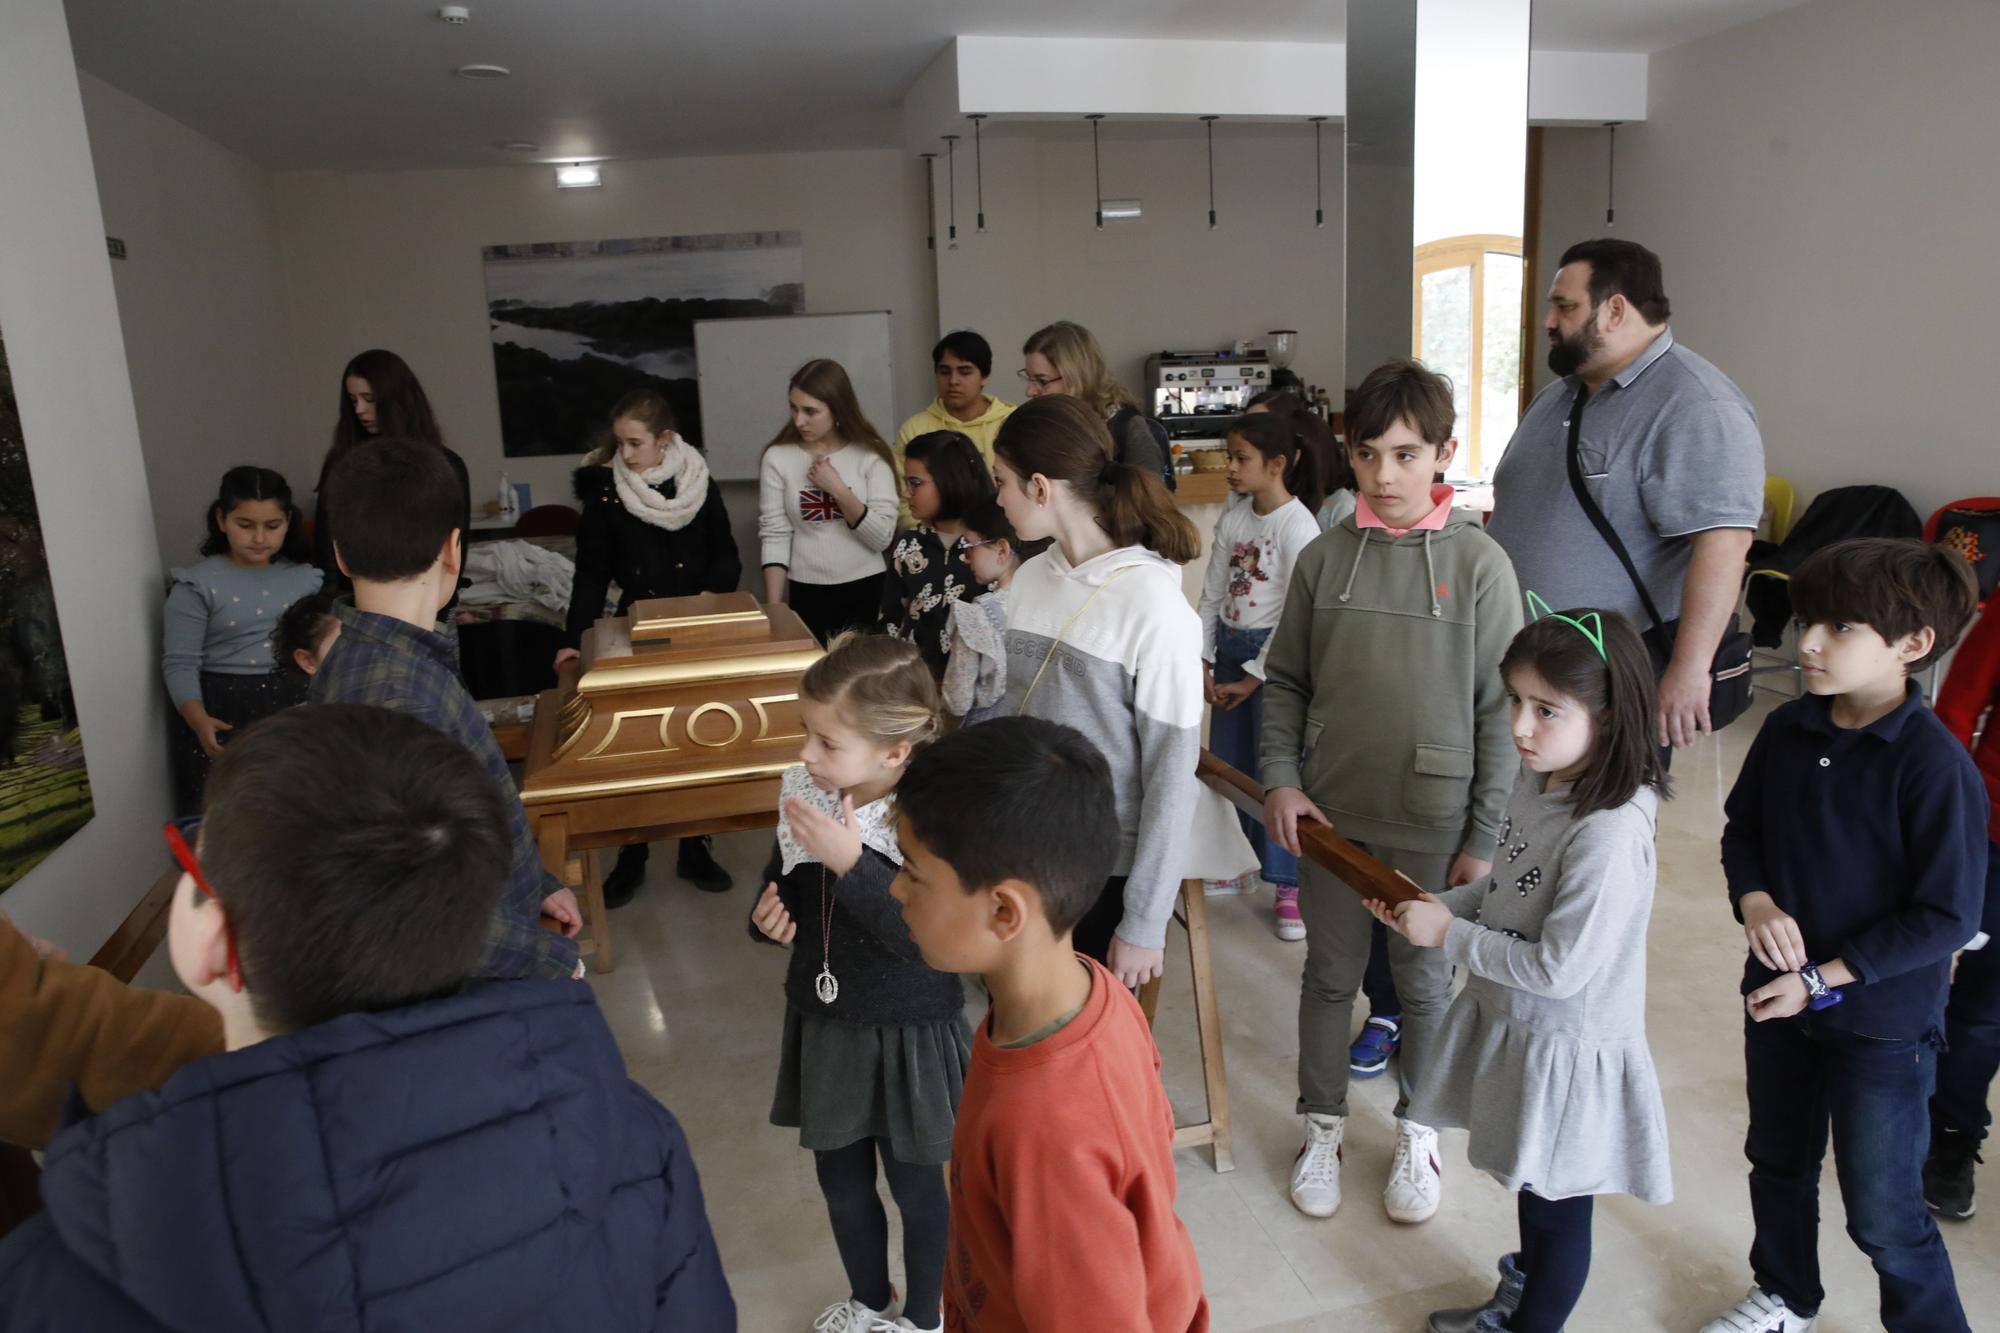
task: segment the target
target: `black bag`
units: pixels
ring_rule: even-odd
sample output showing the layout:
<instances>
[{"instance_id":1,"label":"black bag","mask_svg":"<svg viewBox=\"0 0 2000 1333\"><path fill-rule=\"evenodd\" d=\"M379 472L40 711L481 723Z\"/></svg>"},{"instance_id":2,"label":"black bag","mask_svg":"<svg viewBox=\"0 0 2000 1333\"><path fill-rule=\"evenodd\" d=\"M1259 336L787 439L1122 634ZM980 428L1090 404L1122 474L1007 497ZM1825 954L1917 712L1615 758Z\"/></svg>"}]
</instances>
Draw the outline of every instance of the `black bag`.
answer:
<instances>
[{"instance_id":1,"label":"black bag","mask_svg":"<svg viewBox=\"0 0 2000 1333\"><path fill-rule=\"evenodd\" d=\"M2000 582L2000 509L1947 508L1938 517L1935 540L1937 544L1955 549L1970 563L1977 579L1980 601L1985 602L1991 598Z\"/></svg>"},{"instance_id":2,"label":"black bag","mask_svg":"<svg viewBox=\"0 0 2000 1333\"><path fill-rule=\"evenodd\" d=\"M1163 483L1170 492L1176 489L1176 479L1170 438L1163 424L1151 416L1142 416L1137 408L1128 405L1119 407L1108 420L1107 426L1114 443L1114 461L1124 465L1132 462L1127 457L1127 430L1132 417L1139 415L1157 445L1161 456L1160 472Z\"/></svg>"},{"instance_id":3,"label":"black bag","mask_svg":"<svg viewBox=\"0 0 2000 1333\"><path fill-rule=\"evenodd\" d=\"M1585 513L1624 568L1652 624L1641 632L1657 678L1663 674L1671 660L1681 621L1664 621L1624 544L1584 485L1579 458L1581 416L1587 397L1580 389L1571 408L1567 446L1568 476L1573 493ZM1732 614L1712 660L1710 670L1709 721L1712 730L1720 730L1747 711L1751 699L1753 642L1749 633L1741 628L1738 617Z\"/></svg>"}]
</instances>

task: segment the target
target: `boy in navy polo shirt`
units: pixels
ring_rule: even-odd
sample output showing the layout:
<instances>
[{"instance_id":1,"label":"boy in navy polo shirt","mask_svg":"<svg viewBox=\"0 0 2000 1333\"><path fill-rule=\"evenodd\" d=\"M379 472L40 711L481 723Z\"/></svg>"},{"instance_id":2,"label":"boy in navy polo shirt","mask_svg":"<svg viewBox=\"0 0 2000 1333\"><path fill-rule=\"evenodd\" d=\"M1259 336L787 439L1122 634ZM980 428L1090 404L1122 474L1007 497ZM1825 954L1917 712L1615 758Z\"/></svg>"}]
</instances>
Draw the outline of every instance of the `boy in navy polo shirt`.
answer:
<instances>
[{"instance_id":1,"label":"boy in navy polo shirt","mask_svg":"<svg viewBox=\"0 0 2000 1333\"><path fill-rule=\"evenodd\" d=\"M1951 648L1975 611L1977 584L1957 553L1910 540L1860 539L1831 545L1801 566L1790 582L1806 696L1773 711L1753 744L1727 803L1722 858L1730 899L1751 946L1745 970L1749 1185L1755 1230L1750 1260L1756 1283L1744 1300L1704 1327L1704 1333L1804 1333L1812 1328L1824 1294L1817 1259L1818 1179L1830 1132L1850 1234L1878 1271L1883 1328L1947 1333L1968 1328L1945 1247L1923 1200L1921 1176L1930 1131L1928 1111L1953 956L1978 930L1986 864L1984 790L1968 753L1929 709L1911 675Z\"/></svg>"}]
</instances>

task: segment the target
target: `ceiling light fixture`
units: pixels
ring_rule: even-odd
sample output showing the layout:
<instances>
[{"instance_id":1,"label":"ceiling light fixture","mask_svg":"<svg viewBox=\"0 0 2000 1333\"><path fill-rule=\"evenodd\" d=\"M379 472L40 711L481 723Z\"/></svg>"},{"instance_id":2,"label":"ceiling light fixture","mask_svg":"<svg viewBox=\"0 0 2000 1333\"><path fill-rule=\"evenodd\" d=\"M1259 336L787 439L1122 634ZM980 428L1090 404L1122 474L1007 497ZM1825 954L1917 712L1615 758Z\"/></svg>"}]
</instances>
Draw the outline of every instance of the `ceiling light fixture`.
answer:
<instances>
[{"instance_id":1,"label":"ceiling light fixture","mask_svg":"<svg viewBox=\"0 0 2000 1333\"><path fill-rule=\"evenodd\" d=\"M934 168L936 153L920 153L925 165L927 184L927 207L926 216L927 238L927 249L935 251L935 172Z\"/></svg>"},{"instance_id":2,"label":"ceiling light fixture","mask_svg":"<svg viewBox=\"0 0 2000 1333\"><path fill-rule=\"evenodd\" d=\"M947 144L948 178L948 249L957 250L955 212L955 145L960 136L956 135L943 135L943 139Z\"/></svg>"},{"instance_id":3,"label":"ceiling light fixture","mask_svg":"<svg viewBox=\"0 0 2000 1333\"><path fill-rule=\"evenodd\" d=\"M473 63L459 66L453 71L458 77L477 80L493 80L507 78L511 73L510 67L489 63Z\"/></svg>"},{"instance_id":4,"label":"ceiling light fixture","mask_svg":"<svg viewBox=\"0 0 2000 1333\"><path fill-rule=\"evenodd\" d=\"M1115 199L1101 201L1100 214L1105 220L1136 220L1142 216L1142 205L1140 199Z\"/></svg>"},{"instance_id":5,"label":"ceiling light fixture","mask_svg":"<svg viewBox=\"0 0 2000 1333\"><path fill-rule=\"evenodd\" d=\"M1101 166L1099 152L1099 139L1098 122L1105 118L1103 113L1095 113L1084 116L1091 124L1094 185L1094 223L1097 230L1104 230L1105 212L1101 181Z\"/></svg>"},{"instance_id":6,"label":"ceiling light fixture","mask_svg":"<svg viewBox=\"0 0 2000 1333\"><path fill-rule=\"evenodd\" d=\"M986 234L987 228L983 206L983 151L980 138L981 122L988 117L986 113L975 113L966 117L973 122L975 143L975 167L977 200L976 229L979 234Z\"/></svg>"},{"instance_id":7,"label":"ceiling light fixture","mask_svg":"<svg viewBox=\"0 0 2000 1333\"><path fill-rule=\"evenodd\" d=\"M1213 136L1214 123L1219 117L1212 114L1199 117L1205 124L1207 139L1208 176L1209 197L1208 224L1210 230L1216 229L1217 221L1215 202Z\"/></svg>"},{"instance_id":8,"label":"ceiling light fixture","mask_svg":"<svg viewBox=\"0 0 2000 1333\"><path fill-rule=\"evenodd\" d=\"M1608 122L1603 125L1607 132L1607 199L1606 222L1607 227L1613 226L1615 218L1615 130L1623 122Z\"/></svg>"},{"instance_id":9,"label":"ceiling light fixture","mask_svg":"<svg viewBox=\"0 0 2000 1333\"><path fill-rule=\"evenodd\" d=\"M590 188L602 186L600 167L593 163L574 163L556 168L556 183L558 188Z\"/></svg>"},{"instance_id":10,"label":"ceiling light fixture","mask_svg":"<svg viewBox=\"0 0 2000 1333\"><path fill-rule=\"evenodd\" d=\"M471 16L469 7L461 5L444 5L437 12L437 19L450 26L465 26L469 21Z\"/></svg>"},{"instance_id":11,"label":"ceiling light fixture","mask_svg":"<svg viewBox=\"0 0 2000 1333\"><path fill-rule=\"evenodd\" d=\"M1323 157L1321 145L1322 126L1329 117L1323 116L1308 117L1313 126L1315 138L1315 228L1324 228L1323 187Z\"/></svg>"}]
</instances>

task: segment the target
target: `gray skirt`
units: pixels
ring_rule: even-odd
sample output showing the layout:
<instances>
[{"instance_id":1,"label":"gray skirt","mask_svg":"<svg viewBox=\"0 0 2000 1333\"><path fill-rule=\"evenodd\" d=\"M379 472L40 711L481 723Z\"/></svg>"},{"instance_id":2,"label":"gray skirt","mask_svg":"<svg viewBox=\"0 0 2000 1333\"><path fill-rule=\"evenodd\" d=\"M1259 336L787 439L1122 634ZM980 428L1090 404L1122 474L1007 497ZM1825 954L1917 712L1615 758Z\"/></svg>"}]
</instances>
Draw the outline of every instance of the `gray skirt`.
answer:
<instances>
[{"instance_id":1,"label":"gray skirt","mask_svg":"<svg viewBox=\"0 0 2000 1333\"><path fill-rule=\"evenodd\" d=\"M949 1160L956 1111L971 1053L970 1035L962 1016L936 1023L895 1026L859 1024L801 1012L788 1004L771 1123L799 1129L802 1148L829 1152L868 1138L886 1139L896 1159L914 1165L942 1164Z\"/></svg>"}]
</instances>

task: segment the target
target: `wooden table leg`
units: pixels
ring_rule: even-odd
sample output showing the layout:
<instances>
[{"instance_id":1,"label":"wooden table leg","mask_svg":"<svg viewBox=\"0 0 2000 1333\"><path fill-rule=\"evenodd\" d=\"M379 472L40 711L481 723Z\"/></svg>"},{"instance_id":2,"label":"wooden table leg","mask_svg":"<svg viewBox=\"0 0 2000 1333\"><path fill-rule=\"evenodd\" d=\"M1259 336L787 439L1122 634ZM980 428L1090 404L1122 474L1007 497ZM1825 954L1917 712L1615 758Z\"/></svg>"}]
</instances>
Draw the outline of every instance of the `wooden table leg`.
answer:
<instances>
[{"instance_id":1,"label":"wooden table leg","mask_svg":"<svg viewBox=\"0 0 2000 1333\"><path fill-rule=\"evenodd\" d=\"M1182 894L1189 950L1193 995L1209 1116L1214 1166L1217 1173L1234 1170L1229 1103L1218 998L1216 992L1204 883L1197 878L1184 881Z\"/></svg>"},{"instance_id":2,"label":"wooden table leg","mask_svg":"<svg viewBox=\"0 0 2000 1333\"><path fill-rule=\"evenodd\" d=\"M603 891L600 852L592 850L582 854L583 906L595 947L595 970L606 975L613 972L616 964L613 950L612 935Z\"/></svg>"}]
</instances>

